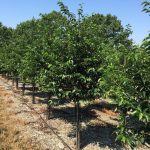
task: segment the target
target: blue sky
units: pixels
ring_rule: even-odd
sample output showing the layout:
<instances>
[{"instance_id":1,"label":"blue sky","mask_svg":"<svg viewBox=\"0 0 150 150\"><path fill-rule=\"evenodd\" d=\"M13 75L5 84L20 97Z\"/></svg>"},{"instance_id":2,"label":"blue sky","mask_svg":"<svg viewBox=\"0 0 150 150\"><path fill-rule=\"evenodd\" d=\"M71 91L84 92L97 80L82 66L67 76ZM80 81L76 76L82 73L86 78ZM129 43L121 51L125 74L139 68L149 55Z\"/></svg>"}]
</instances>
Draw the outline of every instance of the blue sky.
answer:
<instances>
[{"instance_id":1,"label":"blue sky","mask_svg":"<svg viewBox=\"0 0 150 150\"><path fill-rule=\"evenodd\" d=\"M84 13L88 15L92 14L93 13L99 13L106 14L110 13L117 16L124 26L128 24L132 25L133 34L131 37L136 43L140 43L147 34L148 36L148 31L150 31L150 16L149 16L143 12L141 12L142 8L141 4L142 0L73 0L63 0L63 1L69 8L75 14L78 7L78 4L83 3ZM18 24L23 21L30 19L33 17L37 18L38 17L40 13L48 13L52 11L53 10L59 10L59 8L57 4L57 0L1 0L0 9L0 20L4 25L9 26L15 28L17 24Z\"/></svg>"}]
</instances>

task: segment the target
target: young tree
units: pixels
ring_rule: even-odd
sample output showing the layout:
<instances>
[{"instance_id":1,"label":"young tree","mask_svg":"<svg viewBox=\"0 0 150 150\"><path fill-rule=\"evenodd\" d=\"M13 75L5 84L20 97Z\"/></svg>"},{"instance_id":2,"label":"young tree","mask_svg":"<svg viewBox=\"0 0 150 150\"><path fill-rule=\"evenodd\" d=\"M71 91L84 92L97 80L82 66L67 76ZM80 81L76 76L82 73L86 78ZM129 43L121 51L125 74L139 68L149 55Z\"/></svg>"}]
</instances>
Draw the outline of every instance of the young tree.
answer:
<instances>
[{"instance_id":1,"label":"young tree","mask_svg":"<svg viewBox=\"0 0 150 150\"><path fill-rule=\"evenodd\" d=\"M56 84L55 79L57 75L57 68L56 63L57 65L57 58L59 54L60 56L59 52L61 48L59 43L56 42L58 38L63 36L61 32L62 28L64 28L64 23L65 25L66 18L62 16L63 15L59 12L54 11L49 14L47 14L41 15L40 23L39 24L40 36L40 40L39 44L41 48L41 55L42 65L40 69L40 71L37 77L37 82L39 86L40 90L41 90L48 93L47 103L48 113L48 118L49 120L52 116L51 117L52 111L52 106L50 105L55 105L53 104L57 102L56 101L52 101L51 98L54 95L56 95Z\"/></svg>"},{"instance_id":2,"label":"young tree","mask_svg":"<svg viewBox=\"0 0 150 150\"><path fill-rule=\"evenodd\" d=\"M3 26L1 22L0 24L0 71L4 73L9 73L11 72L8 61L9 61L10 57L9 52L10 52L9 45L11 43L13 30L10 28Z\"/></svg>"},{"instance_id":3,"label":"young tree","mask_svg":"<svg viewBox=\"0 0 150 150\"><path fill-rule=\"evenodd\" d=\"M24 34L22 35L24 40L23 42L24 54L22 58L18 69L19 73L19 75L25 85L26 80L27 81L32 84L33 95L32 98L32 102L35 103L35 88L36 78L38 74L41 67L41 51L40 47L38 43L39 43L39 29L38 25L39 21L34 19L30 20L32 21L28 21L22 24L21 26L24 30ZM20 47L22 46L21 44Z\"/></svg>"}]
</instances>

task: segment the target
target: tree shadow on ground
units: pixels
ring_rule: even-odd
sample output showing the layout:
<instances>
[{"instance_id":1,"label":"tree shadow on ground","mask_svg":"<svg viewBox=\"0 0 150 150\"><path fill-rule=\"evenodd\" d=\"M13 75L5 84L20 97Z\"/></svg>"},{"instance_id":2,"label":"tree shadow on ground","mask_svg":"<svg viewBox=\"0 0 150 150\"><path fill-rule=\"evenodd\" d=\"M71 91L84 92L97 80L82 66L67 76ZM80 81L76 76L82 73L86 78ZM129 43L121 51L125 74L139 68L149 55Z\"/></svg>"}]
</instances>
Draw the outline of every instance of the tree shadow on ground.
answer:
<instances>
[{"instance_id":1,"label":"tree shadow on ground","mask_svg":"<svg viewBox=\"0 0 150 150\"><path fill-rule=\"evenodd\" d=\"M81 149L82 149L88 145L94 143L99 145L99 147L108 147L112 149L121 150L123 147L119 143L115 141L116 136L115 133L116 126L107 123L98 119L97 116L95 116L89 113L90 110L94 107L94 108L97 107L98 108L98 106L94 105L92 108L91 106L88 108L80 108L80 114L81 120L80 121L85 123L86 124L84 128L81 129ZM76 121L75 108L73 107L67 107L63 108L53 108L53 116L54 118L58 118L70 123L73 124L74 128L72 131L68 136L74 138L76 137L76 129L75 124L76 126ZM99 120L93 124L94 123L90 124L89 123L90 120ZM102 107L98 109L100 109L104 108Z\"/></svg>"},{"instance_id":2,"label":"tree shadow on ground","mask_svg":"<svg viewBox=\"0 0 150 150\"><path fill-rule=\"evenodd\" d=\"M110 124L103 122L99 121L99 122L92 125L93 124L89 124L89 121L92 120L97 120L97 116L95 114L91 114L90 112L92 109L101 110L104 108L105 108L113 110L117 107L115 105L103 102L102 103L96 104L91 104L85 107L80 108L80 114L81 122L85 122L86 126L84 129L81 129L81 149L82 149L88 145L91 144L95 143L96 144L100 147L108 147L111 149L121 150L123 148L120 143L115 142L116 135L115 134L115 129L116 127ZM66 106L62 106L65 104L70 102L66 100L60 100L60 102L58 107L56 106L52 108L52 112L53 117L51 118L58 118L66 121L67 122L71 123L74 127L73 126L73 131L70 132L68 136L74 138L76 137L76 126L75 128L76 123L76 119L75 108L73 104L72 105L71 107ZM39 91L35 93L35 96L39 98L39 103L47 103L47 101L48 93ZM33 95L32 91L32 87L31 87L26 88L26 95L31 96ZM59 99L55 97L53 100L59 100Z\"/></svg>"},{"instance_id":3,"label":"tree shadow on ground","mask_svg":"<svg viewBox=\"0 0 150 150\"><path fill-rule=\"evenodd\" d=\"M83 148L89 144L92 143L96 143L101 147L108 147L112 149L115 149L113 148L120 150L122 148L124 148L120 145L122 144L120 144L115 141L116 136L114 132L115 131L115 127L114 126L109 124L104 125L100 125L100 124L98 125L88 125L86 129L81 131L81 148Z\"/></svg>"},{"instance_id":4,"label":"tree shadow on ground","mask_svg":"<svg viewBox=\"0 0 150 150\"><path fill-rule=\"evenodd\" d=\"M70 107L58 107L60 106L56 107L53 107L52 110L53 115L55 118L59 118L68 122L73 123L71 124L76 124L76 110L74 106L73 105ZM87 122L90 120L95 118L95 116L90 114L86 109L86 112L84 108L80 108L80 117L82 121Z\"/></svg>"},{"instance_id":5,"label":"tree shadow on ground","mask_svg":"<svg viewBox=\"0 0 150 150\"><path fill-rule=\"evenodd\" d=\"M104 100L100 100L100 102L99 103L91 104L88 105L84 108L87 109L98 109L96 110L108 109L114 111L116 109L117 105L112 103L105 102Z\"/></svg>"},{"instance_id":6,"label":"tree shadow on ground","mask_svg":"<svg viewBox=\"0 0 150 150\"><path fill-rule=\"evenodd\" d=\"M70 103L68 102L70 101L65 101L65 102L60 100L60 103L58 103L58 108L57 106L52 108L53 114L56 118L66 119L69 123L70 122L74 123L76 120L75 121L76 116L76 112L75 105L74 103ZM83 107L80 107L80 117L82 121L87 122L92 119L96 119L97 117L97 116L96 112L92 111L93 110L97 110L102 111L105 107L105 109L114 110L116 107L117 106L112 104L106 103L102 103L104 102L97 104L91 104L87 106ZM66 106L63 104L66 104L69 103L69 105L70 106ZM75 118L70 118L70 116L74 117ZM60 107L61 105L65 107ZM72 120L74 121L71 121Z\"/></svg>"},{"instance_id":7,"label":"tree shadow on ground","mask_svg":"<svg viewBox=\"0 0 150 150\"><path fill-rule=\"evenodd\" d=\"M38 91L39 92L35 92L34 95L36 97L40 98L41 100L42 103L43 99L46 99L48 96L48 94L44 92ZM26 89L25 95L28 96L33 96L33 92L31 91L27 91Z\"/></svg>"}]
</instances>

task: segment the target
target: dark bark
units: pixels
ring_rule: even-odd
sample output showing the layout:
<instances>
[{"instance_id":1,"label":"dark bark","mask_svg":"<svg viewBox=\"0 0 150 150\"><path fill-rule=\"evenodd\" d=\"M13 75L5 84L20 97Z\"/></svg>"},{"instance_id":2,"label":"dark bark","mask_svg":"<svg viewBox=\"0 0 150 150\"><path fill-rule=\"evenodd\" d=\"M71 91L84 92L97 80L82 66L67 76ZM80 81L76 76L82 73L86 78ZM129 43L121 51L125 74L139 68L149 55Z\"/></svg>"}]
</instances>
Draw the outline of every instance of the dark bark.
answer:
<instances>
[{"instance_id":1,"label":"dark bark","mask_svg":"<svg viewBox=\"0 0 150 150\"><path fill-rule=\"evenodd\" d=\"M6 71L4 74L4 79L6 79Z\"/></svg>"},{"instance_id":2,"label":"dark bark","mask_svg":"<svg viewBox=\"0 0 150 150\"><path fill-rule=\"evenodd\" d=\"M47 118L49 121L52 117L53 119L52 106L50 104L47 104Z\"/></svg>"},{"instance_id":3,"label":"dark bark","mask_svg":"<svg viewBox=\"0 0 150 150\"><path fill-rule=\"evenodd\" d=\"M13 76L12 78L12 85L14 86L15 81Z\"/></svg>"},{"instance_id":4,"label":"dark bark","mask_svg":"<svg viewBox=\"0 0 150 150\"><path fill-rule=\"evenodd\" d=\"M48 120L54 117L53 116L52 107L50 103L49 105L49 101L51 98L51 93L48 93L47 106L47 118Z\"/></svg>"},{"instance_id":5,"label":"dark bark","mask_svg":"<svg viewBox=\"0 0 150 150\"><path fill-rule=\"evenodd\" d=\"M7 83L9 80L9 73L7 73L6 77L7 79Z\"/></svg>"},{"instance_id":6,"label":"dark bark","mask_svg":"<svg viewBox=\"0 0 150 150\"><path fill-rule=\"evenodd\" d=\"M23 83L22 92L23 97L24 96L25 90L25 83Z\"/></svg>"},{"instance_id":7,"label":"dark bark","mask_svg":"<svg viewBox=\"0 0 150 150\"><path fill-rule=\"evenodd\" d=\"M80 150L80 103L78 100L76 103L76 150Z\"/></svg>"},{"instance_id":8,"label":"dark bark","mask_svg":"<svg viewBox=\"0 0 150 150\"><path fill-rule=\"evenodd\" d=\"M16 89L18 89L18 77L16 77Z\"/></svg>"},{"instance_id":9,"label":"dark bark","mask_svg":"<svg viewBox=\"0 0 150 150\"><path fill-rule=\"evenodd\" d=\"M32 103L35 104L35 83L32 83Z\"/></svg>"}]
</instances>

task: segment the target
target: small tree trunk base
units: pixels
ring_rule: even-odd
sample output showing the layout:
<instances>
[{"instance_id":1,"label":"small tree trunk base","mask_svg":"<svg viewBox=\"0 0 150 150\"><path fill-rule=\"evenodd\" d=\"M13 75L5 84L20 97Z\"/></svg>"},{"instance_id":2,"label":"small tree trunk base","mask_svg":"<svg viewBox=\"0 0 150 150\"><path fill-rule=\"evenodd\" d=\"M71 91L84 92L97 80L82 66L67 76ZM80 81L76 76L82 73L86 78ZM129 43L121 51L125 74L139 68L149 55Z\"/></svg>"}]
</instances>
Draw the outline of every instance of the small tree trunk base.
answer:
<instances>
[{"instance_id":1,"label":"small tree trunk base","mask_svg":"<svg viewBox=\"0 0 150 150\"><path fill-rule=\"evenodd\" d=\"M32 103L35 104L35 83L33 83L32 86Z\"/></svg>"}]
</instances>

